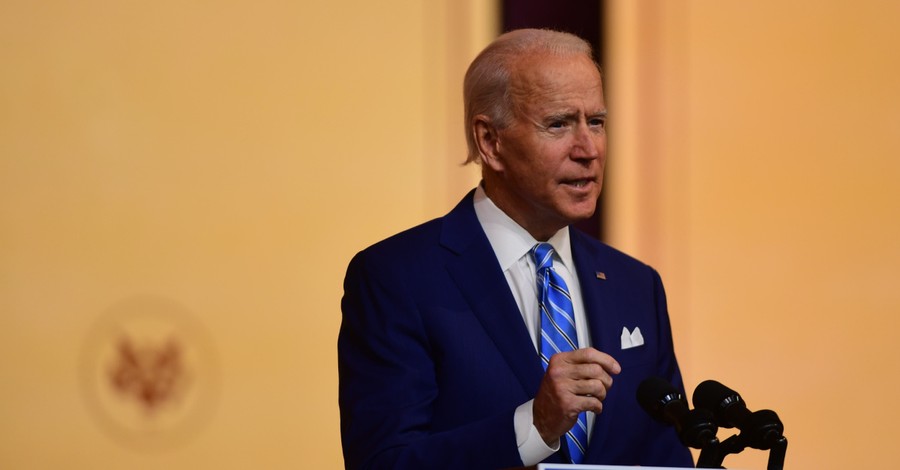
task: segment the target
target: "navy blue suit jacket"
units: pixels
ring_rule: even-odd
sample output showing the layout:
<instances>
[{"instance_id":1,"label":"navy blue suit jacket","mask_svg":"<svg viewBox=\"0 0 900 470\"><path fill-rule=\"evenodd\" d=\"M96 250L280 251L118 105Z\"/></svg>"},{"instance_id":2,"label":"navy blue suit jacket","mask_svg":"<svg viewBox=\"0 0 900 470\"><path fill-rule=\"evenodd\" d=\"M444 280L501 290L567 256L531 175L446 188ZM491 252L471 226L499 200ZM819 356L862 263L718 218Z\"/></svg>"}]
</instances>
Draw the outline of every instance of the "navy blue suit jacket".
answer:
<instances>
[{"instance_id":1,"label":"navy blue suit jacket","mask_svg":"<svg viewBox=\"0 0 900 470\"><path fill-rule=\"evenodd\" d=\"M379 242L356 255L347 269L342 302L343 319L338 340L342 445L346 468L423 469L484 469L522 466L512 425L515 407L535 397L543 374L541 363L492 248L476 217L471 192L449 214ZM622 366L597 417L584 463L692 466L691 455L678 440L674 430L649 419L634 397L639 382L652 375L661 376L683 390L681 376L675 359L664 291L659 275L653 269L572 228L570 239L594 347L613 356ZM646 341L643 346L622 350L620 338L623 329L639 327ZM561 450L546 461L564 462ZM606 279L598 279L597 272L604 272Z\"/></svg>"}]
</instances>

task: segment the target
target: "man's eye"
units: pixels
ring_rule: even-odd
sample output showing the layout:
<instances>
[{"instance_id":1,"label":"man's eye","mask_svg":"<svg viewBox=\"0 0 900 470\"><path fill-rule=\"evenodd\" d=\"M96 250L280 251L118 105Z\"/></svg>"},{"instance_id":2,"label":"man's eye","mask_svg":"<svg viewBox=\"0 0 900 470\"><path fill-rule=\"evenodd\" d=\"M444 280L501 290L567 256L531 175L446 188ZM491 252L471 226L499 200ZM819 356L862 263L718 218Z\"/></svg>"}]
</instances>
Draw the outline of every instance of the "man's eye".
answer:
<instances>
[{"instance_id":1,"label":"man's eye","mask_svg":"<svg viewBox=\"0 0 900 470\"><path fill-rule=\"evenodd\" d=\"M548 127L552 129L558 129L566 127L567 123L564 121L554 121L550 123Z\"/></svg>"},{"instance_id":2,"label":"man's eye","mask_svg":"<svg viewBox=\"0 0 900 470\"><path fill-rule=\"evenodd\" d=\"M589 121L589 125L593 127L601 127L601 128L605 127L605 120L600 118L594 118Z\"/></svg>"}]
</instances>

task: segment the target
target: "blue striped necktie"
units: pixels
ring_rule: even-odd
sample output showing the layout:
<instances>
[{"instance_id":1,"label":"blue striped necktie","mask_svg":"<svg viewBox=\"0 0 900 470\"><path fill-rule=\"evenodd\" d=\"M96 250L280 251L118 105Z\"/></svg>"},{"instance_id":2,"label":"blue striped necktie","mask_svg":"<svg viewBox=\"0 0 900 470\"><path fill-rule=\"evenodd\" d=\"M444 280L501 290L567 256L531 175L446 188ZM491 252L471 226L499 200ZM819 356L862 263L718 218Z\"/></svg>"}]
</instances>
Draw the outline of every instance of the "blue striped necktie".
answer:
<instances>
[{"instance_id":1,"label":"blue striped necktie","mask_svg":"<svg viewBox=\"0 0 900 470\"><path fill-rule=\"evenodd\" d=\"M552 269L554 250L550 243L537 243L531 251L536 267L537 287L541 318L540 356L545 371L551 357L554 353L572 351L578 348L573 306L567 286L562 277ZM578 417L576 425L566 433L566 441L572 462L576 464L582 462L587 442L586 412L582 412Z\"/></svg>"}]
</instances>

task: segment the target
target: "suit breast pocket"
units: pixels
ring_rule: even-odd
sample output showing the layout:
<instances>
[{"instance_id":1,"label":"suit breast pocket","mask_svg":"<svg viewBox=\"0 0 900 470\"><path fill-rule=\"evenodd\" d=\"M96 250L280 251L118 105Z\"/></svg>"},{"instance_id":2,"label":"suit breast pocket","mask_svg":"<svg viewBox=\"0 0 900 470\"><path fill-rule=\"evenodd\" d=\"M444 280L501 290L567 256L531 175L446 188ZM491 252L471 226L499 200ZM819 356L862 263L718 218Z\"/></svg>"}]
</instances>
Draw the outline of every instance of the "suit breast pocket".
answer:
<instances>
[{"instance_id":1,"label":"suit breast pocket","mask_svg":"<svg viewBox=\"0 0 900 470\"><path fill-rule=\"evenodd\" d=\"M645 327L633 326L613 331L609 331L601 338L601 350L610 355L619 362L622 367L651 364L655 364L657 358L658 350L652 330Z\"/></svg>"},{"instance_id":2,"label":"suit breast pocket","mask_svg":"<svg viewBox=\"0 0 900 470\"><path fill-rule=\"evenodd\" d=\"M623 369L630 366L632 367L651 364L655 364L657 355L655 349L646 344L643 345L620 350L618 353L612 356L619 362Z\"/></svg>"}]
</instances>

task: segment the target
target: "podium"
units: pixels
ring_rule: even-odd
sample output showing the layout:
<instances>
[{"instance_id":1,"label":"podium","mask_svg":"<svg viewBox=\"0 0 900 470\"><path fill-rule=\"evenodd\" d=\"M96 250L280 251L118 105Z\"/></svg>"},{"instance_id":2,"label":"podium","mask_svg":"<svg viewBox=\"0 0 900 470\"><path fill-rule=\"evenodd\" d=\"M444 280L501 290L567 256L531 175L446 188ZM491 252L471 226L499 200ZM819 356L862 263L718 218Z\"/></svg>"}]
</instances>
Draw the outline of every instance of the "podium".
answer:
<instances>
[{"instance_id":1,"label":"podium","mask_svg":"<svg viewBox=\"0 0 900 470\"><path fill-rule=\"evenodd\" d=\"M542 464L537 465L537 470L634 470L638 468L642 470L682 470L685 468L695 468L693 467L645 467L625 466L603 465L566 464Z\"/></svg>"}]
</instances>

